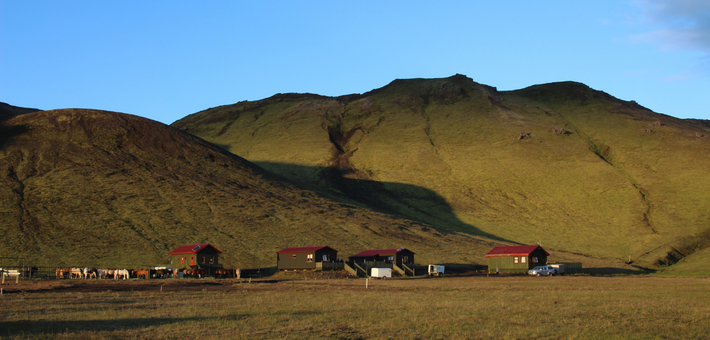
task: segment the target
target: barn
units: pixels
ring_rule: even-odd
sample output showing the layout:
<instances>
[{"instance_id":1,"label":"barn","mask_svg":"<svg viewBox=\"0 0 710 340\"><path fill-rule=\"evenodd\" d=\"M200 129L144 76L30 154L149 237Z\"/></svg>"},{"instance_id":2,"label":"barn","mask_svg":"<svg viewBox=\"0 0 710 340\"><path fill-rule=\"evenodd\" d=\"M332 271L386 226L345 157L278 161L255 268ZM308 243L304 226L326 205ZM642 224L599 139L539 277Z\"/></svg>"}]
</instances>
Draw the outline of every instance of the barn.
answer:
<instances>
[{"instance_id":1,"label":"barn","mask_svg":"<svg viewBox=\"0 0 710 340\"><path fill-rule=\"evenodd\" d=\"M525 273L530 269L547 263L548 252L538 245L522 245L520 246L499 246L494 248L485 255L488 260L489 273L495 273L497 268L498 272L518 273Z\"/></svg>"},{"instance_id":2,"label":"barn","mask_svg":"<svg viewBox=\"0 0 710 340\"><path fill-rule=\"evenodd\" d=\"M219 262L219 256L222 252L210 244L206 243L204 244L193 244L180 246L168 254L171 256L171 263L173 267L179 269L183 268L200 269L205 269L211 272L212 269L222 268L222 266Z\"/></svg>"},{"instance_id":3,"label":"barn","mask_svg":"<svg viewBox=\"0 0 710 340\"><path fill-rule=\"evenodd\" d=\"M324 269L327 265L337 262L337 255L338 251L328 246L306 246L304 247L289 247L276 252L277 254L277 266L279 270L311 270Z\"/></svg>"},{"instance_id":4,"label":"barn","mask_svg":"<svg viewBox=\"0 0 710 340\"><path fill-rule=\"evenodd\" d=\"M415 253L405 248L393 248L389 249L380 249L366 250L351 256L349 256L349 263L378 262L391 263L400 267L404 264L410 266L414 264L414 255Z\"/></svg>"}]
</instances>

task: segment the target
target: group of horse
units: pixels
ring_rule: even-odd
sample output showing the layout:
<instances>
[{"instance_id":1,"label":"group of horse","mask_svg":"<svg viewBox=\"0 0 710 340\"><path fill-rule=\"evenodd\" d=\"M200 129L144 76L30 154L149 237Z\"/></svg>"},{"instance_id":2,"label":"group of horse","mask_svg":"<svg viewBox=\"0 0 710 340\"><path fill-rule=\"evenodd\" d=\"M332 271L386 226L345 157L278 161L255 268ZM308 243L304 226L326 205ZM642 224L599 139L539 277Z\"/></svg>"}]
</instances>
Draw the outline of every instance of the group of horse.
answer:
<instances>
[{"instance_id":1,"label":"group of horse","mask_svg":"<svg viewBox=\"0 0 710 340\"><path fill-rule=\"evenodd\" d=\"M58 268L56 271L56 278L83 279L89 279L93 278L100 279L105 279L110 277L116 280L120 278L125 280L129 278L130 274L130 271L126 269L107 269L85 268Z\"/></svg>"},{"instance_id":2,"label":"group of horse","mask_svg":"<svg viewBox=\"0 0 710 340\"><path fill-rule=\"evenodd\" d=\"M121 279L126 280L130 278L142 278L147 279L152 277L159 278L188 277L200 278L209 276L209 272L204 269L140 269L136 270L122 269L107 269L85 268L58 268L56 271L56 278L81 279L101 279L112 278L115 280ZM216 269L214 275L218 277L228 278L226 277L241 278L241 269Z\"/></svg>"}]
</instances>

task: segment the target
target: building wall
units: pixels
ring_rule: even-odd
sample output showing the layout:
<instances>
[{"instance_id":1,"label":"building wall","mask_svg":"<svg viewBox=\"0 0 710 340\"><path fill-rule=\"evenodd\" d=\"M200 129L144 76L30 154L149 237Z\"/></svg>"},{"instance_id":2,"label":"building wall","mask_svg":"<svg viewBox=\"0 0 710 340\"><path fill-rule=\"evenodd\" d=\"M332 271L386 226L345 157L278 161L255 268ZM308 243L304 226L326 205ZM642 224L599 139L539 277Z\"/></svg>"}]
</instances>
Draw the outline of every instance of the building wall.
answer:
<instances>
[{"instance_id":1,"label":"building wall","mask_svg":"<svg viewBox=\"0 0 710 340\"><path fill-rule=\"evenodd\" d=\"M524 256L496 256L498 257L488 257L488 267L490 273L495 273L497 267L501 273L524 273L531 268L530 266L531 264L528 257ZM517 257L518 259L517 263L515 263L515 258ZM522 258L525 258L524 263ZM540 265L539 263L534 265Z\"/></svg>"},{"instance_id":2,"label":"building wall","mask_svg":"<svg viewBox=\"0 0 710 340\"><path fill-rule=\"evenodd\" d=\"M214 267L222 267L219 263L219 253L215 251L212 248L208 247L197 253L189 254L172 255L172 267L180 269L183 268L191 268L191 258L194 258L194 267L199 268L206 269ZM210 261L211 258L215 258L212 264ZM181 258L184 258L184 261L181 261Z\"/></svg>"},{"instance_id":3,"label":"building wall","mask_svg":"<svg viewBox=\"0 0 710 340\"><path fill-rule=\"evenodd\" d=\"M401 267L403 263L409 265L413 264L414 262L414 253L411 252L406 250L402 250L396 254L396 262L397 266Z\"/></svg>"},{"instance_id":4,"label":"building wall","mask_svg":"<svg viewBox=\"0 0 710 340\"><path fill-rule=\"evenodd\" d=\"M315 262L335 262L337 259L337 251L333 250L329 248L324 248L315 252ZM327 260L324 259L324 256L327 256Z\"/></svg>"},{"instance_id":5,"label":"building wall","mask_svg":"<svg viewBox=\"0 0 710 340\"><path fill-rule=\"evenodd\" d=\"M279 270L311 269L315 269L316 255L314 252L310 252L306 253L277 253L277 265ZM308 255L311 255L312 262L308 262ZM322 261L322 255L321 258Z\"/></svg>"}]
</instances>

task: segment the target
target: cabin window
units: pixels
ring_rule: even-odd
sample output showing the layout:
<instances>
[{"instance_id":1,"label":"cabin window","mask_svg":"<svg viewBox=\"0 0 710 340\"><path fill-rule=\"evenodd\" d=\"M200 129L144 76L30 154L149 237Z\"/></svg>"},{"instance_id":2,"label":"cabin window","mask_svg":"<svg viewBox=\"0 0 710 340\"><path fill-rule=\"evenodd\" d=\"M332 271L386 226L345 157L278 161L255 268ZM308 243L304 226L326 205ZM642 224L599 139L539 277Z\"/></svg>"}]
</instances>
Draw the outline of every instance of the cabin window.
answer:
<instances>
[{"instance_id":1,"label":"cabin window","mask_svg":"<svg viewBox=\"0 0 710 340\"><path fill-rule=\"evenodd\" d=\"M329 256L330 255L324 254L323 257L323 262L328 262L330 261Z\"/></svg>"},{"instance_id":2,"label":"cabin window","mask_svg":"<svg viewBox=\"0 0 710 340\"><path fill-rule=\"evenodd\" d=\"M394 256L388 256L387 258L386 256L386 261L392 262L394 260Z\"/></svg>"},{"instance_id":3,"label":"cabin window","mask_svg":"<svg viewBox=\"0 0 710 340\"><path fill-rule=\"evenodd\" d=\"M210 264L214 264L214 256L212 256L211 258L210 256L210 261L209 262Z\"/></svg>"},{"instance_id":4,"label":"cabin window","mask_svg":"<svg viewBox=\"0 0 710 340\"><path fill-rule=\"evenodd\" d=\"M180 257L180 263L183 264L185 263L185 257Z\"/></svg>"},{"instance_id":5,"label":"cabin window","mask_svg":"<svg viewBox=\"0 0 710 340\"><path fill-rule=\"evenodd\" d=\"M518 257L514 257L514 262L515 264L519 263L519 258Z\"/></svg>"},{"instance_id":6,"label":"cabin window","mask_svg":"<svg viewBox=\"0 0 710 340\"><path fill-rule=\"evenodd\" d=\"M291 254L291 259L296 259L296 254Z\"/></svg>"},{"instance_id":7,"label":"cabin window","mask_svg":"<svg viewBox=\"0 0 710 340\"><path fill-rule=\"evenodd\" d=\"M532 258L532 263L538 263L538 257L532 257L531 260Z\"/></svg>"},{"instance_id":8,"label":"cabin window","mask_svg":"<svg viewBox=\"0 0 710 340\"><path fill-rule=\"evenodd\" d=\"M521 263L526 263L526 259L528 258L524 257L521 257Z\"/></svg>"},{"instance_id":9,"label":"cabin window","mask_svg":"<svg viewBox=\"0 0 710 340\"><path fill-rule=\"evenodd\" d=\"M308 254L307 257L307 262L313 262L313 258L314 258L313 254Z\"/></svg>"},{"instance_id":10,"label":"cabin window","mask_svg":"<svg viewBox=\"0 0 710 340\"><path fill-rule=\"evenodd\" d=\"M201 263L204 264L205 264L205 256L202 256L201 259Z\"/></svg>"}]
</instances>

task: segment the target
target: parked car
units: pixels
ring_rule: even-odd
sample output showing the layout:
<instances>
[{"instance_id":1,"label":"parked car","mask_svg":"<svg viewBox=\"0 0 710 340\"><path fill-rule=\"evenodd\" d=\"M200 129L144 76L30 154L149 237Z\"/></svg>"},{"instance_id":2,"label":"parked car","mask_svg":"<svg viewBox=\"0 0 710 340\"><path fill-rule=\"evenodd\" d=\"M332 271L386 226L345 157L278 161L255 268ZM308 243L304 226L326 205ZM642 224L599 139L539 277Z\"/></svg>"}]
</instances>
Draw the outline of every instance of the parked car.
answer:
<instances>
[{"instance_id":1,"label":"parked car","mask_svg":"<svg viewBox=\"0 0 710 340\"><path fill-rule=\"evenodd\" d=\"M529 275L544 276L551 276L557 274L557 269L551 266L538 266L534 268L529 270L528 273Z\"/></svg>"}]
</instances>

